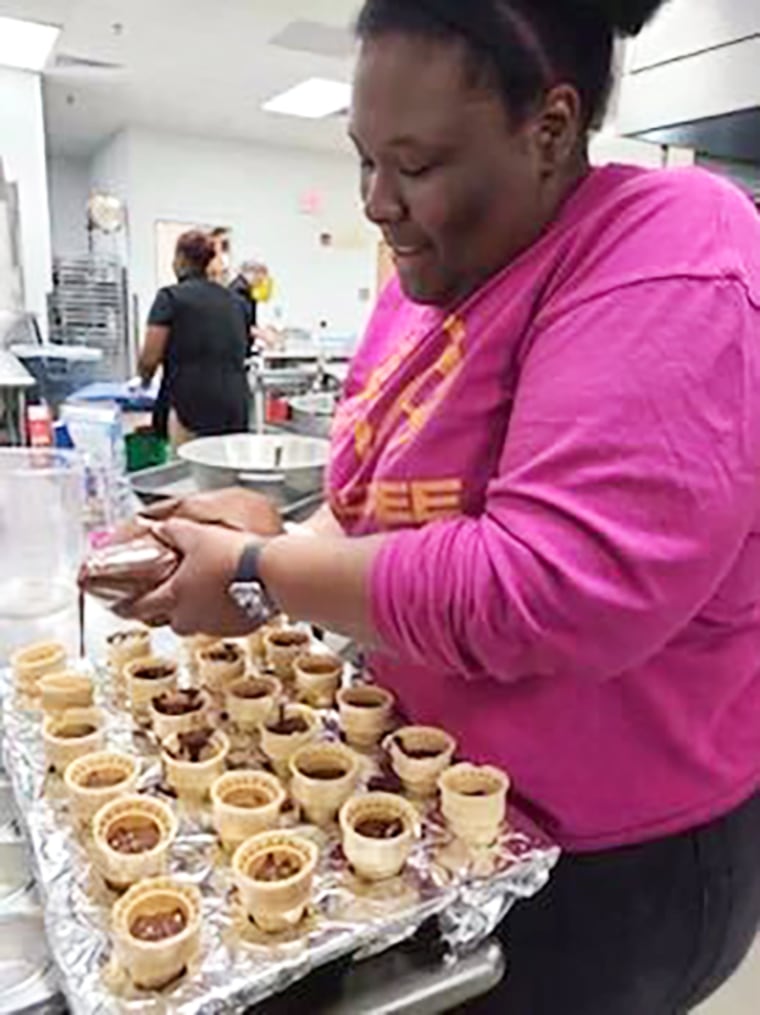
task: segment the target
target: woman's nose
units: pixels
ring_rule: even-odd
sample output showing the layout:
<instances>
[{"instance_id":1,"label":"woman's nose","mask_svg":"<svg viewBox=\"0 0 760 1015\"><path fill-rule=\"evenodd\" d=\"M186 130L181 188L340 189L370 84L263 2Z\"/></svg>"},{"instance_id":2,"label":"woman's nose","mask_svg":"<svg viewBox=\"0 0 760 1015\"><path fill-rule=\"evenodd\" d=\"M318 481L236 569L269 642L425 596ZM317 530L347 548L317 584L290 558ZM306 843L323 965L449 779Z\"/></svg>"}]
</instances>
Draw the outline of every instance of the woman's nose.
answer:
<instances>
[{"instance_id":1,"label":"woman's nose","mask_svg":"<svg viewBox=\"0 0 760 1015\"><path fill-rule=\"evenodd\" d=\"M376 168L368 174L364 182L363 192L365 213L367 218L375 225L382 225L401 220L405 215L405 207L397 186L390 174Z\"/></svg>"}]
</instances>

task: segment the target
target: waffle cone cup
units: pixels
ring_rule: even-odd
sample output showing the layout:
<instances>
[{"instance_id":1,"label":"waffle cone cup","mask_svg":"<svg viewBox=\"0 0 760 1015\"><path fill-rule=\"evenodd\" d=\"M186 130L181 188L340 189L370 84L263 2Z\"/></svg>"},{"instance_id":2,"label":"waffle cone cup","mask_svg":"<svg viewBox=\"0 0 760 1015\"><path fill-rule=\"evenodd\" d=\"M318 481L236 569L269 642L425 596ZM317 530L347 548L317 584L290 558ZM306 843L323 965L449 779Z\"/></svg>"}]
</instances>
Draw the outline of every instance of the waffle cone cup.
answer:
<instances>
[{"instance_id":1,"label":"waffle cone cup","mask_svg":"<svg viewBox=\"0 0 760 1015\"><path fill-rule=\"evenodd\" d=\"M288 683L294 679L294 663L299 656L308 651L311 641L310 633L300 628L282 626L268 630L264 636L266 663L280 680Z\"/></svg>"},{"instance_id":2,"label":"waffle cone cup","mask_svg":"<svg viewBox=\"0 0 760 1015\"><path fill-rule=\"evenodd\" d=\"M81 757L102 749L105 743L104 720L102 711L92 708L72 709L54 716L47 716L43 721L43 740L46 760L49 767L63 774L70 763ZM83 730L88 727L92 730L75 735L78 728Z\"/></svg>"},{"instance_id":3,"label":"waffle cone cup","mask_svg":"<svg viewBox=\"0 0 760 1015\"><path fill-rule=\"evenodd\" d=\"M29 696L36 697L38 693L38 682L41 677L64 670L66 663L66 650L62 644L52 641L47 641L29 645L14 652L10 660L15 685L18 691Z\"/></svg>"},{"instance_id":4,"label":"waffle cone cup","mask_svg":"<svg viewBox=\"0 0 760 1015\"><path fill-rule=\"evenodd\" d=\"M36 684L40 695L43 712L47 715L58 715L72 708L87 708L92 706L94 691L93 682L90 677L71 670L63 670L57 673L48 674L40 678Z\"/></svg>"},{"instance_id":5,"label":"waffle cone cup","mask_svg":"<svg viewBox=\"0 0 760 1015\"><path fill-rule=\"evenodd\" d=\"M340 810L340 823L343 839L343 851L358 876L369 881L379 881L394 877L402 872L420 830L418 814L413 806L402 797L390 793L375 792L351 798ZM366 821L381 822L400 821L403 826L401 833L391 838L373 838L362 833L361 826Z\"/></svg>"},{"instance_id":6,"label":"waffle cone cup","mask_svg":"<svg viewBox=\"0 0 760 1015\"><path fill-rule=\"evenodd\" d=\"M506 816L506 799L510 784L508 776L499 769L491 766L478 767L465 762L447 769L439 778L442 812L453 833L469 845L478 846L489 846L497 840Z\"/></svg>"},{"instance_id":7,"label":"waffle cone cup","mask_svg":"<svg viewBox=\"0 0 760 1015\"><path fill-rule=\"evenodd\" d=\"M317 738L320 731L319 719L314 711L306 706L298 704L289 704L283 707L286 720L297 717L304 719L307 728L302 732L287 734L272 731L265 722L260 728L262 750L272 764L277 775L284 779L289 773L289 761L299 749Z\"/></svg>"},{"instance_id":8,"label":"waffle cone cup","mask_svg":"<svg viewBox=\"0 0 760 1015\"><path fill-rule=\"evenodd\" d=\"M234 879L246 911L260 929L267 933L277 933L297 925L302 918L311 897L315 867L318 859L318 848L310 839L287 832L264 832L249 839L236 850L232 863ZM298 867L296 874L280 880L261 881L257 876L257 869L270 856L282 859Z\"/></svg>"},{"instance_id":9,"label":"waffle cone cup","mask_svg":"<svg viewBox=\"0 0 760 1015\"><path fill-rule=\"evenodd\" d=\"M421 797L434 796L437 792L439 776L451 765L457 742L446 732L435 727L411 726L396 731L386 742L394 771L400 778L407 792L414 796ZM416 758L405 752L436 752L434 756Z\"/></svg>"},{"instance_id":10,"label":"waffle cone cup","mask_svg":"<svg viewBox=\"0 0 760 1015\"><path fill-rule=\"evenodd\" d=\"M247 666L247 660L244 648L236 643L225 641L218 641L210 645L200 648L197 652L197 663L198 681L214 695L223 696L228 686L244 677ZM224 652L234 656L234 660L217 659L213 657L220 652Z\"/></svg>"},{"instance_id":11,"label":"waffle cone cup","mask_svg":"<svg viewBox=\"0 0 760 1015\"><path fill-rule=\"evenodd\" d=\"M290 760L291 784L291 794L303 811L308 821L320 827L335 820L341 806L352 796L360 775L359 760L351 749L341 744L313 744L300 748Z\"/></svg>"},{"instance_id":12,"label":"waffle cone cup","mask_svg":"<svg viewBox=\"0 0 760 1015\"><path fill-rule=\"evenodd\" d=\"M132 714L137 722L147 722L150 714L150 706L153 699L165 692L176 689L178 679L178 666L172 659L154 656L147 656L135 660L126 664L123 671ZM154 668L167 670L167 676L155 678L142 676L141 674Z\"/></svg>"},{"instance_id":13,"label":"waffle cone cup","mask_svg":"<svg viewBox=\"0 0 760 1015\"><path fill-rule=\"evenodd\" d=\"M166 869L169 849L176 836L178 825L176 817L170 807L162 801L142 795L120 796L105 805L95 814L92 822L93 838L92 858L95 867L107 883L117 890L124 889L146 878L162 875ZM160 839L154 847L138 853L123 853L113 848L107 840L116 828L146 824L155 825Z\"/></svg>"},{"instance_id":14,"label":"waffle cone cup","mask_svg":"<svg viewBox=\"0 0 760 1015\"><path fill-rule=\"evenodd\" d=\"M134 793L138 780L140 768L138 760L131 756L114 752L99 752L86 755L74 761L66 768L64 779L70 802L71 813L76 823L84 827L88 827L96 813L106 804L122 795ZM99 777L105 780L107 784L88 786L88 780Z\"/></svg>"},{"instance_id":15,"label":"waffle cone cup","mask_svg":"<svg viewBox=\"0 0 760 1015\"><path fill-rule=\"evenodd\" d=\"M255 732L270 717L282 692L282 685L276 678L268 676L255 676L241 679L232 683L227 689L225 697L225 706L232 722L241 730L247 732Z\"/></svg>"},{"instance_id":16,"label":"waffle cone cup","mask_svg":"<svg viewBox=\"0 0 760 1015\"><path fill-rule=\"evenodd\" d=\"M126 685L125 668L129 663L152 655L151 638L151 633L148 628L140 627L131 627L120 631L115 632L106 639L107 651L107 663L114 676L118 688L123 689Z\"/></svg>"},{"instance_id":17,"label":"waffle cone cup","mask_svg":"<svg viewBox=\"0 0 760 1015\"><path fill-rule=\"evenodd\" d=\"M211 744L215 749L214 755L207 760L196 762L182 760L172 757L170 752L179 750L179 739L177 735L172 735L162 743L162 760L166 781L179 797L187 799L204 799L208 797L212 785L217 778L224 773L230 748L230 741L224 732L217 730L212 735Z\"/></svg>"},{"instance_id":18,"label":"waffle cone cup","mask_svg":"<svg viewBox=\"0 0 760 1015\"><path fill-rule=\"evenodd\" d=\"M211 788L211 796L214 826L224 846L232 851L252 836L264 831L274 829L279 821L281 809L286 800L286 794L277 777L265 772L240 770L226 773L215 780Z\"/></svg>"},{"instance_id":19,"label":"waffle cone cup","mask_svg":"<svg viewBox=\"0 0 760 1015\"><path fill-rule=\"evenodd\" d=\"M206 726L209 720L209 712L211 705L210 697L204 692L200 692L199 707L192 711L177 715L172 715L162 712L156 708L155 702L158 695L152 699L149 708L149 716L151 727L157 740L161 742L173 736L178 736Z\"/></svg>"},{"instance_id":20,"label":"waffle cone cup","mask_svg":"<svg viewBox=\"0 0 760 1015\"><path fill-rule=\"evenodd\" d=\"M169 878L159 877L144 880L133 886L113 907L112 920L116 955L135 986L147 990L156 990L175 980L198 955L201 945L201 895L196 887L183 884ZM134 935L133 929L139 919L177 911L183 915L184 927L179 933L158 941L145 941Z\"/></svg>"},{"instance_id":21,"label":"waffle cone cup","mask_svg":"<svg viewBox=\"0 0 760 1015\"><path fill-rule=\"evenodd\" d=\"M267 664L266 651L266 638L268 634L283 627L285 623L284 617L280 616L273 619L268 623L260 627L248 637L248 648L251 661L255 666L263 666Z\"/></svg>"},{"instance_id":22,"label":"waffle cone cup","mask_svg":"<svg viewBox=\"0 0 760 1015\"><path fill-rule=\"evenodd\" d=\"M338 692L337 698L341 727L349 744L363 750L371 749L379 743L391 725L395 699L391 693L379 687L367 685L344 688Z\"/></svg>"},{"instance_id":23,"label":"waffle cone cup","mask_svg":"<svg viewBox=\"0 0 760 1015\"><path fill-rule=\"evenodd\" d=\"M336 694L340 687L344 670L344 664L340 657L325 653L304 653L295 659L293 666L297 692L300 700L316 708L328 708L334 705Z\"/></svg>"}]
</instances>

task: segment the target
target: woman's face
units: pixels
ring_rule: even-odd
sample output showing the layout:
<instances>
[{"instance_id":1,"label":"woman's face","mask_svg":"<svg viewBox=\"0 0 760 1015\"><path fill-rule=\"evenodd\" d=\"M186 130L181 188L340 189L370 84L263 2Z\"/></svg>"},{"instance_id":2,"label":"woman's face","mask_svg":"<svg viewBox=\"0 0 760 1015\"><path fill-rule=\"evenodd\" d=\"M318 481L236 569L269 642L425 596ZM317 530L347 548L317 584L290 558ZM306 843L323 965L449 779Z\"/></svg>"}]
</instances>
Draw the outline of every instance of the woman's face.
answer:
<instances>
[{"instance_id":1,"label":"woman's face","mask_svg":"<svg viewBox=\"0 0 760 1015\"><path fill-rule=\"evenodd\" d=\"M532 243L553 215L563 192L564 155L558 160L557 135L566 141L571 120L557 122L545 108L515 127L499 94L469 81L463 48L457 43L389 33L363 42L357 68L350 132L361 159L361 189L367 217L380 227L392 250L405 294L416 302L445 305L467 296ZM561 153L571 149L563 143Z\"/></svg>"}]
</instances>

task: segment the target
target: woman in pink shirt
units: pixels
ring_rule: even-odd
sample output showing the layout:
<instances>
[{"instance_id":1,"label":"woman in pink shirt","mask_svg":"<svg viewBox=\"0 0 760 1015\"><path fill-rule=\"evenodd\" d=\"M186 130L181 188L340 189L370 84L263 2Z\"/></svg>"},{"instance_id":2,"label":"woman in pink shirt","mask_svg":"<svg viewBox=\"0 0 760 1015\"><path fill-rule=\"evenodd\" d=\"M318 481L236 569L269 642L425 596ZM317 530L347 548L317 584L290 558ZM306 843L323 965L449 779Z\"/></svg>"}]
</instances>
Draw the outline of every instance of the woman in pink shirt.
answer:
<instances>
[{"instance_id":1,"label":"woman in pink shirt","mask_svg":"<svg viewBox=\"0 0 760 1015\"><path fill-rule=\"evenodd\" d=\"M696 170L649 172L621 166L592 170L587 159L587 134L604 112L615 34L635 34L661 4L646 0L365 0L350 133L361 159L363 203L395 254L398 273L382 296L354 362L334 430L327 505L308 526L313 538L291 535L259 538L173 520L164 530L186 557L172 581L131 609L146 621L170 617L175 630L241 633L255 625L226 594L244 551L247 572L285 612L346 633L370 647L375 677L394 690L410 718L450 728L466 757L501 764L514 778L515 803L548 830L566 851L550 887L532 904L517 908L503 927L511 976L482 1009L529 1015L657 1015L688 1010L726 979L746 954L760 916L760 226L751 204L731 187Z\"/></svg>"}]
</instances>

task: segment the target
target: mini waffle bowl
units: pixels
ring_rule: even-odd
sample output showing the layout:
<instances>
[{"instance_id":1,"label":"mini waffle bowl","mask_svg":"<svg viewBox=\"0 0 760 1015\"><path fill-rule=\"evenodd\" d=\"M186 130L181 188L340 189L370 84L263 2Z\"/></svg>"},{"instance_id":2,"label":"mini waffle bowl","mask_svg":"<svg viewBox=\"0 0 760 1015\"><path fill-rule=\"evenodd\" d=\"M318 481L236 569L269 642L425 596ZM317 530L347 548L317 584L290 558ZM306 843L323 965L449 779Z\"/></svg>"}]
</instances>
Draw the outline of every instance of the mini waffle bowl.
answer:
<instances>
[{"instance_id":1,"label":"mini waffle bowl","mask_svg":"<svg viewBox=\"0 0 760 1015\"><path fill-rule=\"evenodd\" d=\"M282 808L287 798L284 788L276 777L263 771L240 770L226 773L217 778L211 788L211 796L214 827L226 849L234 850L253 835L276 828L280 820Z\"/></svg>"},{"instance_id":2,"label":"mini waffle bowl","mask_svg":"<svg viewBox=\"0 0 760 1015\"><path fill-rule=\"evenodd\" d=\"M456 837L471 846L480 847L491 846L498 838L506 818L506 802L510 781L506 773L492 766L479 767L468 763L461 763L445 770L438 780L441 797L441 810L449 827Z\"/></svg>"},{"instance_id":3,"label":"mini waffle bowl","mask_svg":"<svg viewBox=\"0 0 760 1015\"><path fill-rule=\"evenodd\" d=\"M299 700L316 708L329 708L334 706L336 695L341 685L344 669L343 660L338 656L328 653L307 652L298 656L292 665Z\"/></svg>"},{"instance_id":4,"label":"mini waffle bowl","mask_svg":"<svg viewBox=\"0 0 760 1015\"><path fill-rule=\"evenodd\" d=\"M144 879L133 886L115 903L112 913L112 930L115 956L135 987L146 990L159 990L174 982L185 973L198 956L201 948L201 895L197 888L166 877Z\"/></svg>"},{"instance_id":5,"label":"mini waffle bowl","mask_svg":"<svg viewBox=\"0 0 760 1015\"><path fill-rule=\"evenodd\" d=\"M130 795L120 797L104 805L96 814L93 820L92 862L110 889L121 891L146 878L163 875L167 866L169 850L178 832L178 821L170 807L161 800L142 795ZM127 840L132 836L132 844L123 850L115 848L114 837L120 835ZM143 850L133 843L141 836L145 837L148 844Z\"/></svg>"},{"instance_id":6,"label":"mini waffle bowl","mask_svg":"<svg viewBox=\"0 0 760 1015\"><path fill-rule=\"evenodd\" d=\"M282 694L282 684L277 678L270 676L249 676L233 682L226 690L225 701L226 710L232 723L239 729L246 732L254 732L269 718Z\"/></svg>"},{"instance_id":7,"label":"mini waffle bowl","mask_svg":"<svg viewBox=\"0 0 760 1015\"><path fill-rule=\"evenodd\" d=\"M94 687L92 678L86 674L72 670L62 670L55 673L47 674L38 679L37 685L43 711L46 715L56 715L73 708L87 708L93 706Z\"/></svg>"},{"instance_id":8,"label":"mini waffle bowl","mask_svg":"<svg viewBox=\"0 0 760 1015\"><path fill-rule=\"evenodd\" d=\"M136 721L141 722L147 721L152 700L161 694L174 689L177 685L179 672L177 663L173 659L156 656L147 656L132 661L126 664L123 671L132 714Z\"/></svg>"},{"instance_id":9,"label":"mini waffle bowl","mask_svg":"<svg viewBox=\"0 0 760 1015\"><path fill-rule=\"evenodd\" d=\"M264 933L277 933L295 927L303 918L311 897L315 870L319 855L318 847L312 840L302 835L281 831L259 833L245 842L235 852L232 862L233 876L244 908L249 917Z\"/></svg>"},{"instance_id":10,"label":"mini waffle bowl","mask_svg":"<svg viewBox=\"0 0 760 1015\"><path fill-rule=\"evenodd\" d=\"M220 640L198 649L196 655L198 681L215 695L223 695L227 687L244 676L247 668L246 652L242 645L230 640Z\"/></svg>"},{"instance_id":11,"label":"mini waffle bowl","mask_svg":"<svg viewBox=\"0 0 760 1015\"><path fill-rule=\"evenodd\" d=\"M188 669L191 674L196 675L198 662L197 657L198 651L216 643L222 639L219 636L200 633L183 638L183 655Z\"/></svg>"},{"instance_id":12,"label":"mini waffle bowl","mask_svg":"<svg viewBox=\"0 0 760 1015\"><path fill-rule=\"evenodd\" d=\"M106 640L107 664L116 679L117 686L124 683L124 667L132 662L152 655L152 643L151 630L145 627L134 626L114 631Z\"/></svg>"},{"instance_id":13,"label":"mini waffle bowl","mask_svg":"<svg viewBox=\"0 0 760 1015\"><path fill-rule=\"evenodd\" d=\"M315 743L300 748L290 760L291 783L290 790L292 797L300 807L308 821L318 826L324 826L335 820L341 807L353 795L360 777L360 764L358 756L348 747L339 743Z\"/></svg>"},{"instance_id":14,"label":"mini waffle bowl","mask_svg":"<svg viewBox=\"0 0 760 1015\"><path fill-rule=\"evenodd\" d=\"M188 737L200 737L204 730L194 730L187 734L172 735L162 742L161 755L165 779L169 786L179 797L192 800L202 800L208 797L212 785L217 778L224 773L230 749L229 737L221 730L212 731L207 730L210 753L209 757L199 761L186 760L176 756L181 752L183 740Z\"/></svg>"},{"instance_id":15,"label":"mini waffle bowl","mask_svg":"<svg viewBox=\"0 0 760 1015\"><path fill-rule=\"evenodd\" d=\"M261 626L248 637L248 649L251 661L256 666L262 666L266 665L266 641L267 635L273 631L283 627L286 623L285 617L281 615L274 618L266 624Z\"/></svg>"},{"instance_id":16,"label":"mini waffle bowl","mask_svg":"<svg viewBox=\"0 0 760 1015\"><path fill-rule=\"evenodd\" d=\"M45 641L32 644L19 649L11 655L11 667L16 688L21 693L34 698L38 692L38 682L40 678L48 674L57 672L65 668L67 655L63 645L54 641Z\"/></svg>"},{"instance_id":17,"label":"mini waffle bowl","mask_svg":"<svg viewBox=\"0 0 760 1015\"><path fill-rule=\"evenodd\" d=\"M70 763L64 772L64 780L70 803L70 810L75 823L82 827L89 827L93 817L104 805L117 798L135 791L140 772L140 761L132 756L114 752L102 751L83 756Z\"/></svg>"},{"instance_id":18,"label":"mini waffle bowl","mask_svg":"<svg viewBox=\"0 0 760 1015\"><path fill-rule=\"evenodd\" d=\"M302 747L318 738L321 730L320 720L316 712L307 706L293 703L282 705L279 713L275 712L260 728L262 750L273 766L276 774L285 779L289 773L289 763L292 756ZM283 723L298 723L304 728L289 732L283 732Z\"/></svg>"},{"instance_id":19,"label":"mini waffle bowl","mask_svg":"<svg viewBox=\"0 0 760 1015\"><path fill-rule=\"evenodd\" d=\"M389 691L374 685L355 685L338 691L337 700L341 727L349 744L354 747L364 750L370 750L376 747L387 732L391 728L395 699Z\"/></svg>"},{"instance_id":20,"label":"mini waffle bowl","mask_svg":"<svg viewBox=\"0 0 760 1015\"><path fill-rule=\"evenodd\" d=\"M355 796L345 803L340 812L340 821L344 854L359 878L368 881L380 881L395 877L401 873L417 840L421 834L419 814L412 804L401 796L382 792L372 792L361 796Z\"/></svg>"},{"instance_id":21,"label":"mini waffle bowl","mask_svg":"<svg viewBox=\"0 0 760 1015\"><path fill-rule=\"evenodd\" d=\"M45 717L43 721L43 738L46 762L50 769L62 775L70 763L83 756L103 749L105 741L105 722L104 715L100 710L93 708L71 709L58 715Z\"/></svg>"},{"instance_id":22,"label":"mini waffle bowl","mask_svg":"<svg viewBox=\"0 0 760 1015\"><path fill-rule=\"evenodd\" d=\"M151 700L148 711L150 724L157 741L161 742L173 736L187 733L207 725L212 702L208 692L202 689L184 689L172 688L171 690L158 694ZM162 699L175 695L184 702L187 709L176 714L162 707Z\"/></svg>"},{"instance_id":23,"label":"mini waffle bowl","mask_svg":"<svg viewBox=\"0 0 760 1015\"><path fill-rule=\"evenodd\" d=\"M457 746L455 739L445 731L436 727L420 726L408 726L396 731L386 739L385 745L390 757L392 767L402 782L406 791L412 796L421 797L431 797L436 794L440 775L450 766Z\"/></svg>"},{"instance_id":24,"label":"mini waffle bowl","mask_svg":"<svg viewBox=\"0 0 760 1015\"><path fill-rule=\"evenodd\" d=\"M286 681L292 681L294 677L294 664L296 659L310 649L312 639L309 631L303 628L292 626L282 626L268 630L264 637L266 663L279 679Z\"/></svg>"}]
</instances>

